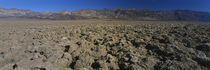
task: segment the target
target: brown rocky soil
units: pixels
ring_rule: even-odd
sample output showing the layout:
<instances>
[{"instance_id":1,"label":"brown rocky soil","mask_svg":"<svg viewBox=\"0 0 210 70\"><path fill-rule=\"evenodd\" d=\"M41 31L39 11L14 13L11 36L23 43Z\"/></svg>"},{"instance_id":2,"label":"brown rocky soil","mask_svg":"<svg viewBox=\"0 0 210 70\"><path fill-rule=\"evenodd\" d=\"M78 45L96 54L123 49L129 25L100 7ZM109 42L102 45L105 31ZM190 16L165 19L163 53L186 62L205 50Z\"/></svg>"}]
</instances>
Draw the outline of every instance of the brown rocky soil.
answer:
<instances>
[{"instance_id":1,"label":"brown rocky soil","mask_svg":"<svg viewBox=\"0 0 210 70\"><path fill-rule=\"evenodd\" d=\"M152 21L30 21L20 21L14 22L4 21L6 22L0 21L0 70L210 70L210 24L201 22L178 22L172 21L168 22Z\"/></svg>"}]
</instances>

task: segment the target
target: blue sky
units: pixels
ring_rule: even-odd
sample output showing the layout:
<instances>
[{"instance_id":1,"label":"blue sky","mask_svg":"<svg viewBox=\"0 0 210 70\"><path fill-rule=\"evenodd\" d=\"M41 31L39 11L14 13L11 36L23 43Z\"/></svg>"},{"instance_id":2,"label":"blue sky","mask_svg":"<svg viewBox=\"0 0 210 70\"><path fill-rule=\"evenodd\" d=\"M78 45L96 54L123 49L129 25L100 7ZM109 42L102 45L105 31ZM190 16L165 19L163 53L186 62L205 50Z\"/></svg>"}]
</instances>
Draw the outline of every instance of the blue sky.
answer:
<instances>
[{"instance_id":1,"label":"blue sky","mask_svg":"<svg viewBox=\"0 0 210 70\"><path fill-rule=\"evenodd\" d=\"M83 9L101 9L105 8L109 9L118 8L133 8L142 9L147 8L145 9L160 10L169 10L180 9L184 9L200 11L206 11L210 12L210 0L0 0L0 8L11 8L26 9L34 11L44 12L49 11L61 11L66 10L71 11Z\"/></svg>"}]
</instances>

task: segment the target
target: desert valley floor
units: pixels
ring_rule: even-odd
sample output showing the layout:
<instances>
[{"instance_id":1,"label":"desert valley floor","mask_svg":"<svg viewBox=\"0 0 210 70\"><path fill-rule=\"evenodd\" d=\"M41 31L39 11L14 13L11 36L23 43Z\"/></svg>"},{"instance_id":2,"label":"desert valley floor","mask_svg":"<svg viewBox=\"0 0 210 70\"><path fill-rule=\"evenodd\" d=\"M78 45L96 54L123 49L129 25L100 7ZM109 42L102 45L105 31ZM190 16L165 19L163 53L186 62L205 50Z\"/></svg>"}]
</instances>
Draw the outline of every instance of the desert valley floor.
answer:
<instances>
[{"instance_id":1,"label":"desert valley floor","mask_svg":"<svg viewBox=\"0 0 210 70\"><path fill-rule=\"evenodd\" d=\"M63 21L37 21L34 20L30 21L0 21L0 70L210 70L210 22L198 22L164 21L115 21L93 20L85 20Z\"/></svg>"}]
</instances>

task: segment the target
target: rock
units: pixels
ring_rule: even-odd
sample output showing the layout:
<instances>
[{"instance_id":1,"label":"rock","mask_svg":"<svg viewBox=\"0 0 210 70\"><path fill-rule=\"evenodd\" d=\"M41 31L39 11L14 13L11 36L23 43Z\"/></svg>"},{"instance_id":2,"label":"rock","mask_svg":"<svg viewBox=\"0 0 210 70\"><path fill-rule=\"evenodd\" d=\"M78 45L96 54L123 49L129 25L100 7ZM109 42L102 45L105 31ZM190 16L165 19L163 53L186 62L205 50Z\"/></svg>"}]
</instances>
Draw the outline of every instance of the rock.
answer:
<instances>
[{"instance_id":1,"label":"rock","mask_svg":"<svg viewBox=\"0 0 210 70\"><path fill-rule=\"evenodd\" d=\"M64 53L65 52L69 52L70 45L63 46L65 47Z\"/></svg>"},{"instance_id":2,"label":"rock","mask_svg":"<svg viewBox=\"0 0 210 70\"><path fill-rule=\"evenodd\" d=\"M196 46L196 49L201 51L205 53L206 55L206 56L210 57L210 43L206 43L198 46Z\"/></svg>"},{"instance_id":3,"label":"rock","mask_svg":"<svg viewBox=\"0 0 210 70\"><path fill-rule=\"evenodd\" d=\"M66 37L64 37L60 40L68 40L68 38Z\"/></svg>"},{"instance_id":4,"label":"rock","mask_svg":"<svg viewBox=\"0 0 210 70\"><path fill-rule=\"evenodd\" d=\"M210 43L205 43L205 45L210 46Z\"/></svg>"},{"instance_id":5,"label":"rock","mask_svg":"<svg viewBox=\"0 0 210 70\"><path fill-rule=\"evenodd\" d=\"M96 62L92 63L91 67L96 70L101 70L102 68L99 62L95 61Z\"/></svg>"},{"instance_id":6,"label":"rock","mask_svg":"<svg viewBox=\"0 0 210 70\"><path fill-rule=\"evenodd\" d=\"M13 70L18 70L18 65L16 64L13 65Z\"/></svg>"},{"instance_id":7,"label":"rock","mask_svg":"<svg viewBox=\"0 0 210 70\"><path fill-rule=\"evenodd\" d=\"M129 70L148 70L138 65L131 65L129 68Z\"/></svg>"},{"instance_id":8,"label":"rock","mask_svg":"<svg viewBox=\"0 0 210 70\"><path fill-rule=\"evenodd\" d=\"M200 69L200 66L197 65L196 62L195 62L191 60L187 60L183 62L180 62L168 60L167 61L158 63L155 65L155 69L161 70L165 69L163 70L196 70Z\"/></svg>"},{"instance_id":9,"label":"rock","mask_svg":"<svg viewBox=\"0 0 210 70\"><path fill-rule=\"evenodd\" d=\"M194 60L198 62L198 64L202 65L203 66L207 66L205 67L210 68L210 58L203 56L194 56L193 59Z\"/></svg>"},{"instance_id":10,"label":"rock","mask_svg":"<svg viewBox=\"0 0 210 70\"><path fill-rule=\"evenodd\" d=\"M133 56L130 60L131 62L136 63L137 63L139 58L137 56Z\"/></svg>"},{"instance_id":11,"label":"rock","mask_svg":"<svg viewBox=\"0 0 210 70\"><path fill-rule=\"evenodd\" d=\"M64 58L65 58L69 60L72 60L72 56L68 53L65 53L63 54Z\"/></svg>"}]
</instances>

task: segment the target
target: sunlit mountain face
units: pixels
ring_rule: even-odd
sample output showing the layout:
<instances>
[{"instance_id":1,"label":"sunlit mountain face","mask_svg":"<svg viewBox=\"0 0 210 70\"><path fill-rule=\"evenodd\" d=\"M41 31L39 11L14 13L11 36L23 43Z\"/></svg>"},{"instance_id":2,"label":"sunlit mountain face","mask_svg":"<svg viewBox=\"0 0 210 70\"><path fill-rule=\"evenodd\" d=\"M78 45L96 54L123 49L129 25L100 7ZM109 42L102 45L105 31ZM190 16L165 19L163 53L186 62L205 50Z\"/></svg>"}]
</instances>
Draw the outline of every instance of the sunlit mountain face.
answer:
<instances>
[{"instance_id":1,"label":"sunlit mountain face","mask_svg":"<svg viewBox=\"0 0 210 70\"><path fill-rule=\"evenodd\" d=\"M36 19L42 19L59 20L69 20L86 19L110 19L127 20L161 20L184 21L210 21L210 13L206 12L195 11L187 10L161 10L157 11L145 9L111 9L113 10L105 9L98 10L88 9L76 11L71 11L73 12L68 11L52 12L35 12L28 10L12 9L8 9L0 8L0 18L19 18Z\"/></svg>"}]
</instances>

